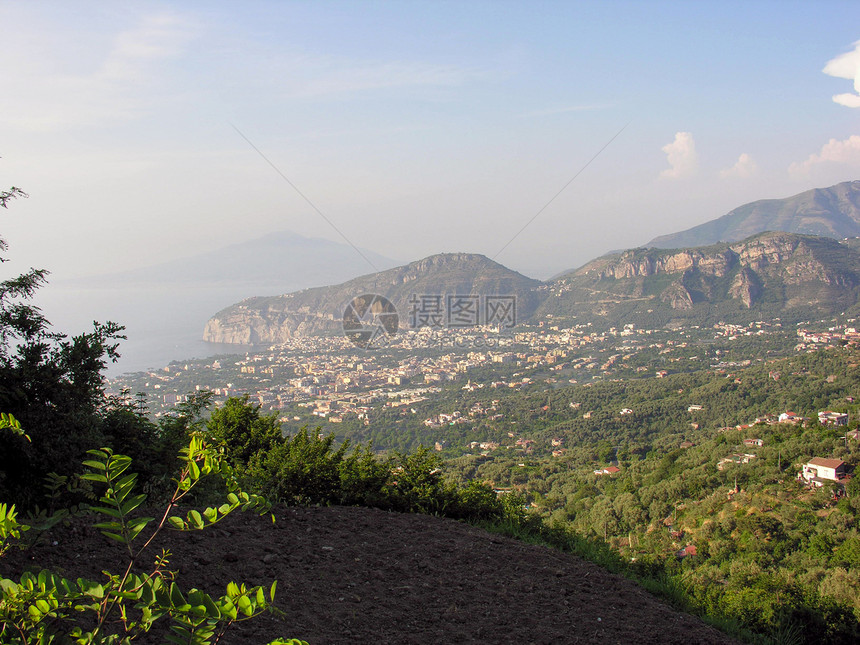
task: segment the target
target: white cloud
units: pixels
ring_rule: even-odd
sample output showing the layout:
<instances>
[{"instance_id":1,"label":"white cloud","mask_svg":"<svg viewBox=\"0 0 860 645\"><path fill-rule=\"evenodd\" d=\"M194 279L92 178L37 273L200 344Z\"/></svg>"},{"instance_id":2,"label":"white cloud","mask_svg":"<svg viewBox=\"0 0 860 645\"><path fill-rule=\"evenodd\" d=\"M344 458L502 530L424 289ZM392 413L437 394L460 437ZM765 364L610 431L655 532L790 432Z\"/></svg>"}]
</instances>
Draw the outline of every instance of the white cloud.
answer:
<instances>
[{"instance_id":1,"label":"white cloud","mask_svg":"<svg viewBox=\"0 0 860 645\"><path fill-rule=\"evenodd\" d=\"M117 35L113 42L113 47L98 75L104 79L123 80L133 80L146 70L150 63L179 55L187 44L193 37L193 33L176 14L162 13L144 18L138 26Z\"/></svg>"},{"instance_id":2,"label":"white cloud","mask_svg":"<svg viewBox=\"0 0 860 645\"><path fill-rule=\"evenodd\" d=\"M671 168L663 170L660 174L660 178L677 179L694 175L698 168L698 159L692 134L688 132L677 132L673 141L660 149L667 155L667 160Z\"/></svg>"},{"instance_id":3,"label":"white cloud","mask_svg":"<svg viewBox=\"0 0 860 645\"><path fill-rule=\"evenodd\" d=\"M758 172L758 166L748 153L742 153L735 164L731 167L720 171L721 178L748 178L754 175Z\"/></svg>"},{"instance_id":4,"label":"white cloud","mask_svg":"<svg viewBox=\"0 0 860 645\"><path fill-rule=\"evenodd\" d=\"M839 56L829 61L822 70L825 74L838 78L853 80L855 93L845 93L832 96L833 100L837 103L844 106L856 108L860 107L860 41L854 42L854 49Z\"/></svg>"},{"instance_id":5,"label":"white cloud","mask_svg":"<svg viewBox=\"0 0 860 645\"><path fill-rule=\"evenodd\" d=\"M804 162L794 163L789 167L789 173L795 176L805 176L815 167L824 163L833 163L855 165L860 167L860 135L853 135L842 141L832 139L824 145L819 153L810 155Z\"/></svg>"},{"instance_id":6,"label":"white cloud","mask_svg":"<svg viewBox=\"0 0 860 645\"><path fill-rule=\"evenodd\" d=\"M163 70L157 67L167 59L180 55L195 36L195 29L176 13L164 12L140 18L133 28L118 32L111 38L96 36L82 42L66 41L60 46L52 47L49 42L54 38L60 39L65 35L56 33L31 34L29 43L25 37L5 47L0 44L0 62L10 63L7 68L13 70L4 81L6 85L0 99L0 110L7 125L31 131L52 131L133 119L147 111L156 99L155 86L163 76Z\"/></svg>"}]
</instances>

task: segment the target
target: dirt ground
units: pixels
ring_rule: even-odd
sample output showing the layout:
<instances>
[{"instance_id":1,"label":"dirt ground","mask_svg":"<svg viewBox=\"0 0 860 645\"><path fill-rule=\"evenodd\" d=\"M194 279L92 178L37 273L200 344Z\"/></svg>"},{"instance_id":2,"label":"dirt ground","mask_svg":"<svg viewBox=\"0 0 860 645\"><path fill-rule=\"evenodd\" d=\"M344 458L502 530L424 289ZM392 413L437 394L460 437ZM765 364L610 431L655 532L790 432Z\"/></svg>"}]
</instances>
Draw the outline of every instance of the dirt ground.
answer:
<instances>
[{"instance_id":1,"label":"dirt ground","mask_svg":"<svg viewBox=\"0 0 860 645\"><path fill-rule=\"evenodd\" d=\"M277 508L274 525L270 517L236 513L214 528L188 534L164 530L151 555L163 547L171 550L170 562L183 589L195 587L220 596L229 580L266 585L278 579L277 606L286 613L281 619L267 615L230 627L221 644L266 643L276 637L300 638L314 645L349 643L409 644L414 643L532 643L536 644L597 643L715 644L736 642L691 616L676 611L627 580L573 556L488 533L465 524L441 518L350 507ZM124 547L108 540L84 523L58 528L29 551L11 551L0 562L0 576L17 577L23 569L48 566L68 577L98 578L104 568L120 569ZM144 642L162 641L152 633Z\"/></svg>"}]
</instances>

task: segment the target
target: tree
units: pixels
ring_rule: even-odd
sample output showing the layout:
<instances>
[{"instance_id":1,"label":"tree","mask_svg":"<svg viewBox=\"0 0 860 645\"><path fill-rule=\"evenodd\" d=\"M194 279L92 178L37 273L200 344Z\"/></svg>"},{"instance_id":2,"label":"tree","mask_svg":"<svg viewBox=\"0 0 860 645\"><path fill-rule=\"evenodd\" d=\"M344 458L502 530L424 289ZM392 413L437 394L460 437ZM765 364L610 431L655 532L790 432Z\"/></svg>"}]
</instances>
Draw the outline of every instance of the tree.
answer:
<instances>
[{"instance_id":1,"label":"tree","mask_svg":"<svg viewBox=\"0 0 860 645\"><path fill-rule=\"evenodd\" d=\"M230 398L221 409L214 410L206 427L210 440L224 449L227 457L233 465L246 465L253 455L261 451L268 452L281 438L280 424L276 414L268 416L261 415L261 407L249 403L248 394L240 398Z\"/></svg>"},{"instance_id":2,"label":"tree","mask_svg":"<svg viewBox=\"0 0 860 645\"><path fill-rule=\"evenodd\" d=\"M80 471L80 464L87 450L104 443L100 425L100 414L103 403L104 378L102 372L108 362L118 359L118 341L125 338L122 326L112 322L94 324L93 331L70 338L51 329L50 324L39 309L30 302L36 291L46 283L48 272L43 269L32 269L26 273L0 282L0 410L15 416L33 440L29 443L19 436L0 436L0 497L21 507L31 506L37 501L42 478L49 472L69 475ZM28 195L17 188L0 192L0 206L7 208L10 200ZM7 249L6 241L0 237L0 254Z\"/></svg>"}]
</instances>

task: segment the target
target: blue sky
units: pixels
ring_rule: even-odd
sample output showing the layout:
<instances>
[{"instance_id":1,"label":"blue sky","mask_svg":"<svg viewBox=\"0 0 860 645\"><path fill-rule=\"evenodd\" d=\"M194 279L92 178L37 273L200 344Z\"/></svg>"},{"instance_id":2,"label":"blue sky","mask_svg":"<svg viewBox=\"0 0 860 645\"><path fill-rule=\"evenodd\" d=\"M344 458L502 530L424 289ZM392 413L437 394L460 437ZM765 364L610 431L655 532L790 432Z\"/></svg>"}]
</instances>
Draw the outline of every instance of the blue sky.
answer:
<instances>
[{"instance_id":1,"label":"blue sky","mask_svg":"<svg viewBox=\"0 0 860 645\"><path fill-rule=\"evenodd\" d=\"M614 249L641 245L657 235L689 228L754 199L779 197L860 177L860 2L144 2L10 2L0 5L0 68L4 72L0 111L0 184L21 186L32 195L6 212L2 232L23 264L49 267L59 279L143 266L283 230L341 241L339 235L236 133L236 127L301 190L352 243L405 262L447 250L483 253L530 276L543 278ZM616 134L617 138L514 240L516 233Z\"/></svg>"}]
</instances>

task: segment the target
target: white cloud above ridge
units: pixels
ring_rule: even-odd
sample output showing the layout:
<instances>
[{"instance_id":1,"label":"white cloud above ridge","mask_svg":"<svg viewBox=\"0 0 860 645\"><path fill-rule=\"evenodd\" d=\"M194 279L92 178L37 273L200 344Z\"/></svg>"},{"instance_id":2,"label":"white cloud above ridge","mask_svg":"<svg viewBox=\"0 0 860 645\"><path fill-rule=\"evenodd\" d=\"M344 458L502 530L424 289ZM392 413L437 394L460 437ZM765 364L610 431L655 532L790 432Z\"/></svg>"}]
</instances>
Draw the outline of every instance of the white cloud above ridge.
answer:
<instances>
[{"instance_id":1,"label":"white cloud above ridge","mask_svg":"<svg viewBox=\"0 0 860 645\"><path fill-rule=\"evenodd\" d=\"M808 175L812 169L822 164L831 163L860 166L860 135L853 135L844 140L831 139L823 145L819 153L810 155L805 161L792 163L788 170L792 176L799 177Z\"/></svg>"},{"instance_id":2,"label":"white cloud above ridge","mask_svg":"<svg viewBox=\"0 0 860 645\"><path fill-rule=\"evenodd\" d=\"M661 171L660 178L671 179L680 179L694 175L698 169L698 156L696 152L694 139L690 132L677 132L672 142L660 148L666 155L670 168Z\"/></svg>"},{"instance_id":3,"label":"white cloud above ridge","mask_svg":"<svg viewBox=\"0 0 860 645\"><path fill-rule=\"evenodd\" d=\"M856 41L853 50L842 54L828 61L823 69L823 73L838 78L852 80L855 92L839 94L832 97L833 101L844 106L854 108L860 108L860 41Z\"/></svg>"},{"instance_id":4,"label":"white cloud above ridge","mask_svg":"<svg viewBox=\"0 0 860 645\"><path fill-rule=\"evenodd\" d=\"M742 153L736 162L732 167L724 169L720 171L720 177L725 179L728 178L748 178L757 174L758 170L758 166L748 153Z\"/></svg>"}]
</instances>

